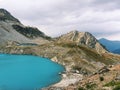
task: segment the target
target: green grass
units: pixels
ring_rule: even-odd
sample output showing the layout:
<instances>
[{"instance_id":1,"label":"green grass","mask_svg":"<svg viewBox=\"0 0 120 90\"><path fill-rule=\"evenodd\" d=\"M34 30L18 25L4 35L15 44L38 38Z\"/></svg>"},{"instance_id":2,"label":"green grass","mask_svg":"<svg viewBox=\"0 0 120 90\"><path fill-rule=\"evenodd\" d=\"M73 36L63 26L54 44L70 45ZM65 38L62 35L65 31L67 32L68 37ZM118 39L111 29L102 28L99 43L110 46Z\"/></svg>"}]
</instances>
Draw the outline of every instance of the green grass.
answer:
<instances>
[{"instance_id":1,"label":"green grass","mask_svg":"<svg viewBox=\"0 0 120 90\"><path fill-rule=\"evenodd\" d=\"M109 87L110 86L120 86L120 81L118 82L116 82L112 80L112 81L104 85L105 86Z\"/></svg>"},{"instance_id":2,"label":"green grass","mask_svg":"<svg viewBox=\"0 0 120 90\"><path fill-rule=\"evenodd\" d=\"M94 89L97 85L94 83L90 83L86 84L86 89L89 90L94 90Z\"/></svg>"},{"instance_id":3,"label":"green grass","mask_svg":"<svg viewBox=\"0 0 120 90\"><path fill-rule=\"evenodd\" d=\"M78 90L86 90L82 87L79 87Z\"/></svg>"},{"instance_id":4,"label":"green grass","mask_svg":"<svg viewBox=\"0 0 120 90\"><path fill-rule=\"evenodd\" d=\"M120 82L116 82L112 81L108 83L104 86L110 87L111 85L113 87L114 86L113 90L120 90Z\"/></svg>"},{"instance_id":5,"label":"green grass","mask_svg":"<svg viewBox=\"0 0 120 90\"><path fill-rule=\"evenodd\" d=\"M120 85L118 85L114 88L112 89L114 90L120 90Z\"/></svg>"}]
</instances>

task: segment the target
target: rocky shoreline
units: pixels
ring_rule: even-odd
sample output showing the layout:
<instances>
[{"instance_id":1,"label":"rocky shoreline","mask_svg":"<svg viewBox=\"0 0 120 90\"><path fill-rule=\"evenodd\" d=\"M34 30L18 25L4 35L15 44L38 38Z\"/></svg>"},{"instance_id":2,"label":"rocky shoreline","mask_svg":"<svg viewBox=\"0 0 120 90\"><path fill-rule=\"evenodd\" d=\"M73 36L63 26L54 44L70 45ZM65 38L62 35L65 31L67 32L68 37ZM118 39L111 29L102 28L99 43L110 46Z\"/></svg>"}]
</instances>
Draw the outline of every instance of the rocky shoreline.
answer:
<instances>
[{"instance_id":1,"label":"rocky shoreline","mask_svg":"<svg viewBox=\"0 0 120 90\"><path fill-rule=\"evenodd\" d=\"M102 68L95 73L86 77L85 77L82 75L75 73L66 73L62 74L62 80L59 82L55 84L48 87L41 89L44 90L119 90L120 88L120 71L119 73L120 68L120 64L116 65L114 65L106 66Z\"/></svg>"},{"instance_id":2,"label":"rocky shoreline","mask_svg":"<svg viewBox=\"0 0 120 90\"><path fill-rule=\"evenodd\" d=\"M74 85L76 83L77 83L83 79L83 75L75 73L68 72L64 72L66 73L61 74L62 78L60 82L57 83L47 87L46 87L41 90L58 90L56 89L63 90L70 90L67 88L71 88L73 90L72 88L76 88L71 86Z\"/></svg>"}]
</instances>

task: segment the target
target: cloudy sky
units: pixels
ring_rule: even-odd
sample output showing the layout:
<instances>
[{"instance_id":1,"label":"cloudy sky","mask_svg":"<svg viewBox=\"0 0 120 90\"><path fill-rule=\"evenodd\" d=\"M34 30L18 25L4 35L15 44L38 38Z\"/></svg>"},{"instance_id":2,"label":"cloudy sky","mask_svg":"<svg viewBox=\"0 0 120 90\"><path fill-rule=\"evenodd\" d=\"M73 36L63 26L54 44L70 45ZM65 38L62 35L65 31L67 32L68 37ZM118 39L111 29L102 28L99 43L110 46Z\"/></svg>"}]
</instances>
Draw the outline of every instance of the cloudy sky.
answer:
<instances>
[{"instance_id":1,"label":"cloudy sky","mask_svg":"<svg viewBox=\"0 0 120 90\"><path fill-rule=\"evenodd\" d=\"M8 10L13 15L20 20L23 24L32 26L37 27L46 34L52 36L57 36L68 32L74 30L82 31L86 31L91 33L95 35L98 38L103 37L112 40L120 40L120 0L0 0L0 8L3 8Z\"/></svg>"}]
</instances>

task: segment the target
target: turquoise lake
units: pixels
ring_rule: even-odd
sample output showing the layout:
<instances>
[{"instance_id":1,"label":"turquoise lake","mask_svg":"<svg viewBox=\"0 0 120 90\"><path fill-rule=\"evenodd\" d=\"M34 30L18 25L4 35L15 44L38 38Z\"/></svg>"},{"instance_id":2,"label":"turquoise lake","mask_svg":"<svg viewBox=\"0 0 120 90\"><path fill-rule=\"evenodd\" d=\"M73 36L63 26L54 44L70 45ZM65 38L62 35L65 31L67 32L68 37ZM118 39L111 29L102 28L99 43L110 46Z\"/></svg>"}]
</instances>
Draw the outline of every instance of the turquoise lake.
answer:
<instances>
[{"instance_id":1,"label":"turquoise lake","mask_svg":"<svg viewBox=\"0 0 120 90\"><path fill-rule=\"evenodd\" d=\"M0 54L0 90L37 90L44 87L48 86L57 82L61 80L61 75L60 77L59 73L64 71L64 67L56 63L55 63L48 59L35 56L25 55L14 55L4 54Z\"/></svg>"}]
</instances>

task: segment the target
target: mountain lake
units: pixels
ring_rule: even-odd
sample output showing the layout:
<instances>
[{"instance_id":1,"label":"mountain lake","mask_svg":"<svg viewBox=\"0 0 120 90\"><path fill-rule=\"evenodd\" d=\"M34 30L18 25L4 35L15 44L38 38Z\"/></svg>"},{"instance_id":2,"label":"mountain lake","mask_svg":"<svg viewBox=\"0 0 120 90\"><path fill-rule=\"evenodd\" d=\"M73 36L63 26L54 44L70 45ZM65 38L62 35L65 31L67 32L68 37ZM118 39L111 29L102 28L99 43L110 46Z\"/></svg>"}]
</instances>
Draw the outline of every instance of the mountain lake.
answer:
<instances>
[{"instance_id":1,"label":"mountain lake","mask_svg":"<svg viewBox=\"0 0 120 90\"><path fill-rule=\"evenodd\" d=\"M59 82L61 79L61 75L60 77L59 73L64 71L65 70L64 67L46 58L38 57L39 56L23 55L16 55L4 54L0 54L0 90L40 90L41 88L46 87L55 83Z\"/></svg>"}]
</instances>

